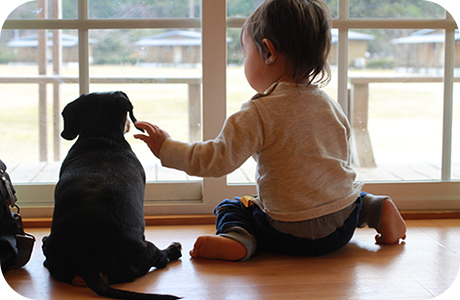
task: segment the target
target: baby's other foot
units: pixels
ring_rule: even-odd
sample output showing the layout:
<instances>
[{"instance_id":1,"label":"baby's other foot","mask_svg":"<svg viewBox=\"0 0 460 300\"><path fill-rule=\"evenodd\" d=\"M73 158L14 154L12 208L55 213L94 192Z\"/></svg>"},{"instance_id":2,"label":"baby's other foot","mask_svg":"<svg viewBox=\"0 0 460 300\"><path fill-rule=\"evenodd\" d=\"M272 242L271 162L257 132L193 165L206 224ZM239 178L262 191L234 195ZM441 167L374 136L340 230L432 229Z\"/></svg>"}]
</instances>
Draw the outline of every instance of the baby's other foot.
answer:
<instances>
[{"instance_id":1,"label":"baby's other foot","mask_svg":"<svg viewBox=\"0 0 460 300\"><path fill-rule=\"evenodd\" d=\"M397 208L391 199L386 199L383 204L379 234L376 235L375 238L377 244L398 244L401 238L403 241L406 237L406 225L404 221Z\"/></svg>"}]
</instances>

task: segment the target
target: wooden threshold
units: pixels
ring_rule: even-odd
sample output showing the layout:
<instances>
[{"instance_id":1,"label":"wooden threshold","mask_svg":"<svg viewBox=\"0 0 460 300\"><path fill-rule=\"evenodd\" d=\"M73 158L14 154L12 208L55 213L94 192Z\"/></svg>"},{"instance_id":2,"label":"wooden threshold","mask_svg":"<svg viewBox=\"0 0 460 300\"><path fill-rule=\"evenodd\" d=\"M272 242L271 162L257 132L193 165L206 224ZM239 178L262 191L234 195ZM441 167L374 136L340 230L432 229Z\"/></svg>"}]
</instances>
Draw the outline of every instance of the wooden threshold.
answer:
<instances>
[{"instance_id":1,"label":"wooden threshold","mask_svg":"<svg viewBox=\"0 0 460 300\"><path fill-rule=\"evenodd\" d=\"M149 226L174 225L208 225L215 224L215 216L210 214L200 214L198 215L169 215L149 216L145 216L146 225ZM52 218L23 218L23 223L25 228L51 228Z\"/></svg>"},{"instance_id":2,"label":"wooden threshold","mask_svg":"<svg viewBox=\"0 0 460 300\"><path fill-rule=\"evenodd\" d=\"M149 226L174 225L210 225L215 224L215 216L211 214L199 214L197 215L170 215L148 216L145 217L146 225ZM460 219L460 211L433 211L401 211L402 217L406 220L440 219ZM51 226L52 218L24 218L23 223L25 228L50 228Z\"/></svg>"}]
</instances>

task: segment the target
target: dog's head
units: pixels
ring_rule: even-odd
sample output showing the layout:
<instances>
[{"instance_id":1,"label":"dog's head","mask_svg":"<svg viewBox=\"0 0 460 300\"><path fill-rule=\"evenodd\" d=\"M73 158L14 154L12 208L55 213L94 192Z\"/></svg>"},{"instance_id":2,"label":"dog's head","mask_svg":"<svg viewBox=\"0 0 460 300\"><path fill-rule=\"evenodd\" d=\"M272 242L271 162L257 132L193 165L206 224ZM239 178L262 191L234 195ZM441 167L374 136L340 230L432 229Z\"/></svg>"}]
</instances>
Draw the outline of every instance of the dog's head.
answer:
<instances>
[{"instance_id":1,"label":"dog's head","mask_svg":"<svg viewBox=\"0 0 460 300\"><path fill-rule=\"evenodd\" d=\"M133 106L125 93L118 91L116 92L111 92L84 94L74 101L67 104L62 113L64 121L64 128L61 135L64 139L71 140L75 139L78 135L83 136L105 136L107 137L115 135L123 134L127 120L127 112L132 122L135 123L136 119L133 114Z\"/></svg>"}]
</instances>

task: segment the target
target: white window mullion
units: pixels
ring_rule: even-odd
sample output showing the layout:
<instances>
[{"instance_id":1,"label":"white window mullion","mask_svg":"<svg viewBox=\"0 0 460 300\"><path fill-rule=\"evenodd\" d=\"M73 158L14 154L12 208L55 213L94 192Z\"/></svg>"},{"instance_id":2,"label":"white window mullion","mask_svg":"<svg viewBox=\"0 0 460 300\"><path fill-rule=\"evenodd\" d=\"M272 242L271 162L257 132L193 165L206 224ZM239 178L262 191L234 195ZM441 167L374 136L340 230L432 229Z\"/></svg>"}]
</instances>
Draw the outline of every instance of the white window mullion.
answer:
<instances>
[{"instance_id":1,"label":"white window mullion","mask_svg":"<svg viewBox=\"0 0 460 300\"><path fill-rule=\"evenodd\" d=\"M226 45L227 28L226 7L226 0L203 0L202 4L203 8L202 19L203 25L203 48L202 52L203 74L203 140L214 139L219 133L226 118ZM218 203L226 198L230 198L234 195L250 195L255 194L256 190L255 185L227 185L226 176L219 178L204 178L203 183L203 203L205 207L210 207L207 212L212 212L212 210ZM235 21L241 23L242 18Z\"/></svg>"},{"instance_id":2,"label":"white window mullion","mask_svg":"<svg viewBox=\"0 0 460 300\"><path fill-rule=\"evenodd\" d=\"M202 80L203 84L203 140L213 139L217 136L226 117L226 49L226 0L202 0L202 58L203 76ZM212 205L222 197L222 191L225 190L226 182L226 178L203 178L203 203Z\"/></svg>"},{"instance_id":3,"label":"white window mullion","mask_svg":"<svg viewBox=\"0 0 460 300\"><path fill-rule=\"evenodd\" d=\"M78 28L79 44L79 74L80 94L89 93L89 31L86 22L88 19L88 0L79 0L78 3L78 16L79 24Z\"/></svg>"},{"instance_id":4,"label":"white window mullion","mask_svg":"<svg viewBox=\"0 0 460 300\"><path fill-rule=\"evenodd\" d=\"M338 58L337 56L338 64L338 68L337 72L338 80L338 93L337 98L339 103L349 119L350 117L348 114L349 109L348 92L348 28L346 25L349 18L348 0L340 0L339 3L339 13L338 20L341 22L338 22L338 30L339 34L338 39Z\"/></svg>"},{"instance_id":5,"label":"white window mullion","mask_svg":"<svg viewBox=\"0 0 460 300\"><path fill-rule=\"evenodd\" d=\"M444 69L444 82L443 117L443 129L442 152L441 180L446 181L451 180L452 156L452 142L453 120L453 91L454 75L455 53L455 28L448 28L445 33L445 46ZM451 15L447 13L447 19L453 19Z\"/></svg>"}]
</instances>

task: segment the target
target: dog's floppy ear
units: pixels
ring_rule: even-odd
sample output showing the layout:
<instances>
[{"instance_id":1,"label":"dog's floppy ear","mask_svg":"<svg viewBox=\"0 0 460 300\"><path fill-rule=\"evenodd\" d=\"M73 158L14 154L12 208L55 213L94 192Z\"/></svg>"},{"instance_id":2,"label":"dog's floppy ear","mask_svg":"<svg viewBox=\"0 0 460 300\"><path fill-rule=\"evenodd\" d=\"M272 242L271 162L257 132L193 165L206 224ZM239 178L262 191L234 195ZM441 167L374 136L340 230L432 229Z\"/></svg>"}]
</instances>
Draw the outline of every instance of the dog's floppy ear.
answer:
<instances>
[{"instance_id":1,"label":"dog's floppy ear","mask_svg":"<svg viewBox=\"0 0 460 300\"><path fill-rule=\"evenodd\" d=\"M125 103L126 110L129 114L129 117L134 125L137 120L134 115L133 112L133 106L128 97L124 92L120 92L126 99L126 105ZM143 132L145 131L141 128L135 127L139 130Z\"/></svg>"},{"instance_id":2,"label":"dog's floppy ear","mask_svg":"<svg viewBox=\"0 0 460 300\"><path fill-rule=\"evenodd\" d=\"M73 140L78 136L81 123L81 107L82 105L81 100L86 95L82 95L82 96L66 105L62 112L62 116L64 121L64 128L60 135L67 140Z\"/></svg>"}]
</instances>

